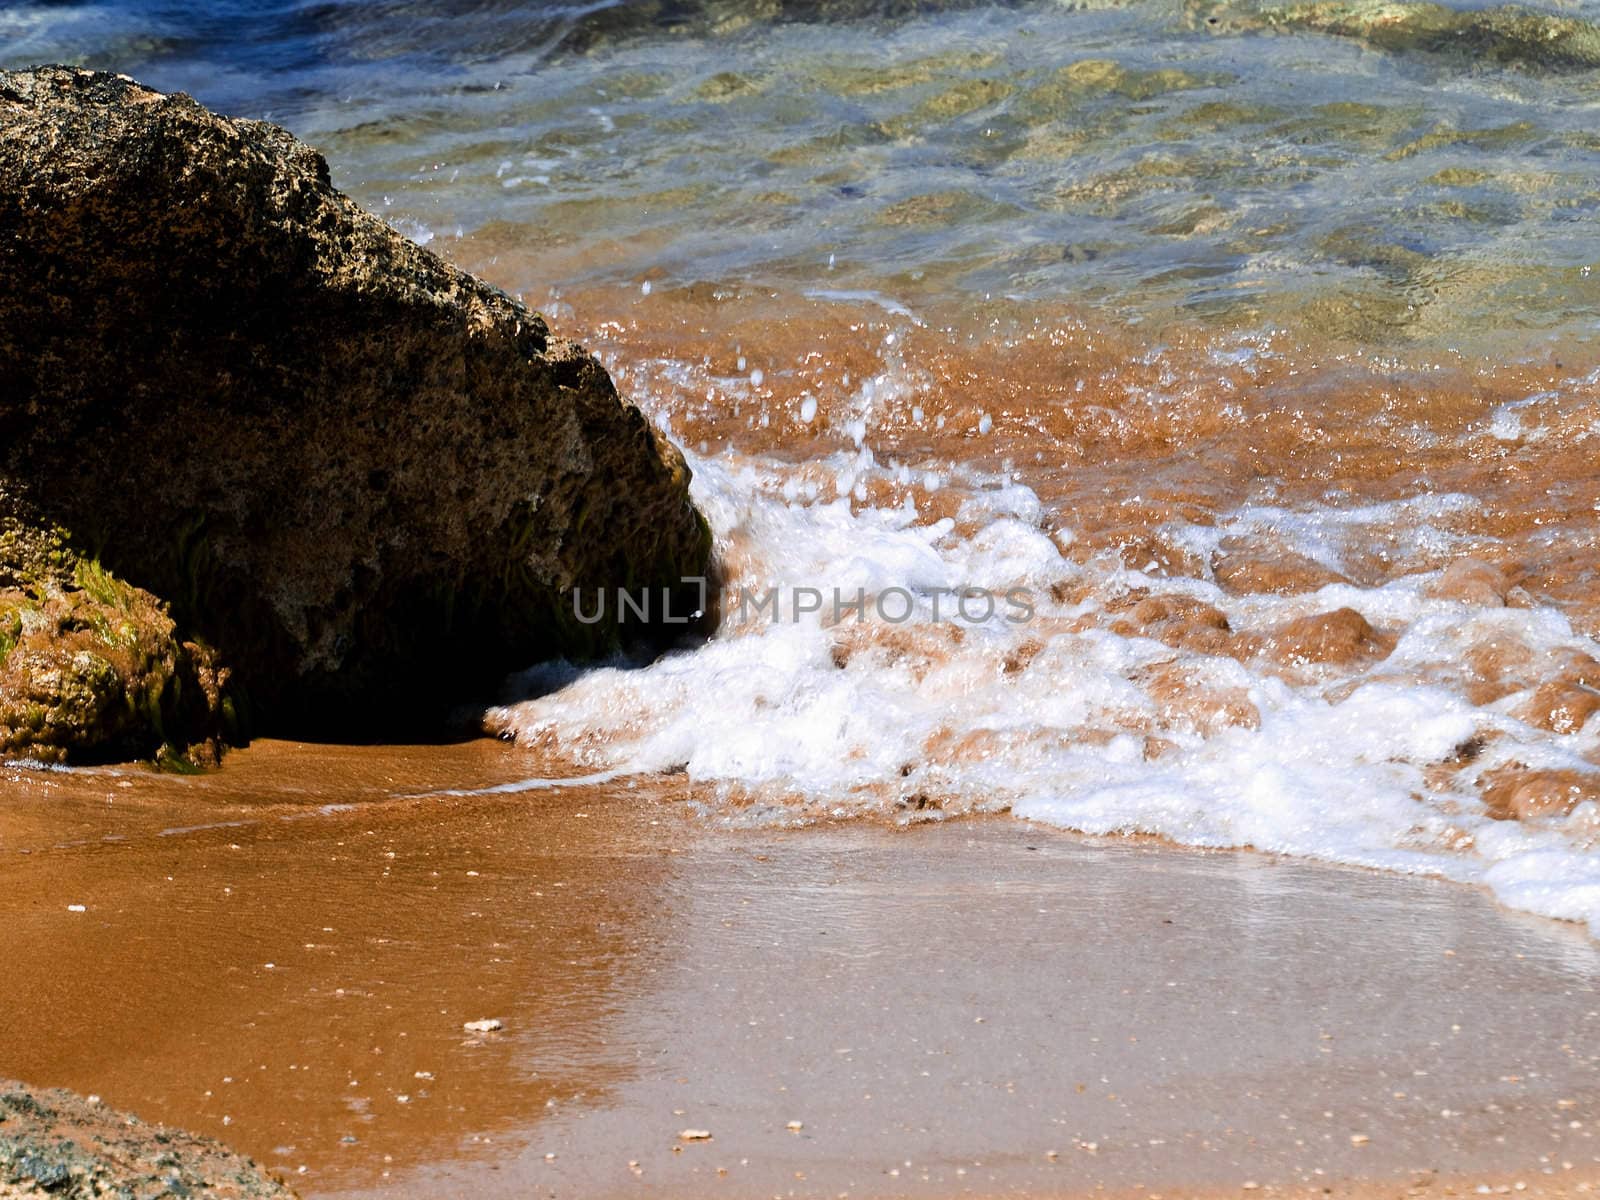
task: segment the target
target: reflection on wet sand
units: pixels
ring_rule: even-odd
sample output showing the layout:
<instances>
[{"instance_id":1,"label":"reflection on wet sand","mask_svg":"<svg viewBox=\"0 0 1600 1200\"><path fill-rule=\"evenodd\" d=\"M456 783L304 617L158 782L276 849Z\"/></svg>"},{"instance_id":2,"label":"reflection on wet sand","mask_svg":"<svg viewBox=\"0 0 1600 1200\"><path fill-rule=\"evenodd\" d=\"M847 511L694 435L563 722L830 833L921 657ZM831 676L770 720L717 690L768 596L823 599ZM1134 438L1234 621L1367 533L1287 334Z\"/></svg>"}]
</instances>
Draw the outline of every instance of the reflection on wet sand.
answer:
<instances>
[{"instance_id":1,"label":"reflection on wet sand","mask_svg":"<svg viewBox=\"0 0 1600 1200\"><path fill-rule=\"evenodd\" d=\"M219 1135L287 1174L306 1196L753 1195L1080 1194L1095 1190L1291 1187L1475 1172L1569 1190L1600 1177L1593 1132L1600 948L1572 928L1505 913L1472 888L1256 856L1078 839L1015 822L973 821L897 830L870 823L727 833L704 821L682 777L524 792L400 799L462 782L485 788L541 773L527 752L481 742L411 750L260 745L199 781L133 773L10 773L0 818L0 881L12 916L0 934L8 1019L0 1030L0 1068L37 1083L66 1084L146 1115ZM58 845L25 819L38 790L86 836ZM473 1035L463 1023L497 1017L501 1031Z\"/></svg>"},{"instance_id":2,"label":"reflection on wet sand","mask_svg":"<svg viewBox=\"0 0 1600 1200\"><path fill-rule=\"evenodd\" d=\"M529 774L537 765L488 741L461 746L389 749L262 744L231 757L225 772L191 780L134 770L77 774L9 769L0 824L0 886L8 897L4 949L7 1017L0 1055L6 1071L31 1082L68 1086L155 1118L217 1135L293 1178L301 1164L315 1167L314 1187L378 1179L435 1158L498 1156L552 1105L603 1098L634 1066L613 1044L614 988L648 986L651 958L672 916L661 882L672 871L674 834L648 845L633 828L657 802L639 791L587 792L581 810L542 797L393 799L467 781L491 785ZM65 842L29 819L35 795L80 836ZM462 1025L490 1016L505 1024L501 1033L469 1034Z\"/></svg>"}]
</instances>

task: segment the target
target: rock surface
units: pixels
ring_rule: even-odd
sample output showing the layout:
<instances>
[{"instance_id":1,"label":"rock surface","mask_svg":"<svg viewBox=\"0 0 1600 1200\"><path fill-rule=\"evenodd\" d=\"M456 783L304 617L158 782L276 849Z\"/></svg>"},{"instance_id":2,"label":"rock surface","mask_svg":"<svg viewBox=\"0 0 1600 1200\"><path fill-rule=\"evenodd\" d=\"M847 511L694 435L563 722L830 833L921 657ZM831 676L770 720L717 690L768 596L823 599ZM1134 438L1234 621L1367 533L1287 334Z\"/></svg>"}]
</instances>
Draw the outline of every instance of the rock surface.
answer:
<instances>
[{"instance_id":1,"label":"rock surface","mask_svg":"<svg viewBox=\"0 0 1600 1200\"><path fill-rule=\"evenodd\" d=\"M60 532L51 528L0 483L0 757L24 756L49 762L103 758L159 757L173 763L208 764L217 762L233 714L225 692L229 676L210 647L181 638L164 603L108 573L100 564L73 551Z\"/></svg>"},{"instance_id":2,"label":"rock surface","mask_svg":"<svg viewBox=\"0 0 1600 1200\"><path fill-rule=\"evenodd\" d=\"M1458 9L1428 0L1306 0L1286 3L1227 0L1187 0L1186 8L1192 23L1223 33L1253 29L1300 30L1353 39L1381 50L1455 55L1476 64L1487 62L1536 70L1588 70L1600 65L1600 27L1580 17L1555 14L1514 5Z\"/></svg>"},{"instance_id":3,"label":"rock surface","mask_svg":"<svg viewBox=\"0 0 1600 1200\"><path fill-rule=\"evenodd\" d=\"M150 1124L62 1090L35 1089L0 1079L0 1196L8 1200L37 1197L74 1200L108 1196L140 1200L145 1198L201 1195L219 1200L293 1200L295 1194L252 1162L210 1139Z\"/></svg>"},{"instance_id":4,"label":"rock surface","mask_svg":"<svg viewBox=\"0 0 1600 1200\"><path fill-rule=\"evenodd\" d=\"M571 617L571 587L667 586L706 569L710 532L687 498L688 468L582 348L551 334L542 317L402 237L331 187L324 159L275 125L215 116L184 95L162 95L121 76L54 67L0 74L0 480L77 552L170 603L178 628L201 635L232 668L263 729L316 734L395 733L397 722L436 714L446 700L546 656L606 650L616 628L579 626Z\"/></svg>"}]
</instances>

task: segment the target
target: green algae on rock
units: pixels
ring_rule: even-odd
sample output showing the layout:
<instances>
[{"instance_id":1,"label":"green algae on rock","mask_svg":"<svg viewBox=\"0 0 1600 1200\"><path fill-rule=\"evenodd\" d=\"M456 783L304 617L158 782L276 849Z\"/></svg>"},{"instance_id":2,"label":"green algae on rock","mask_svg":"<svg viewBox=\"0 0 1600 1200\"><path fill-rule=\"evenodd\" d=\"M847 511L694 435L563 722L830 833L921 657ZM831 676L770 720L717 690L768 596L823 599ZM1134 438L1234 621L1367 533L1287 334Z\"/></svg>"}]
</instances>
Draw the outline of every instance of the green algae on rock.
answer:
<instances>
[{"instance_id":1,"label":"green algae on rock","mask_svg":"<svg viewBox=\"0 0 1600 1200\"><path fill-rule=\"evenodd\" d=\"M0 485L0 757L56 762L114 758L153 758L170 767L215 764L232 720L231 700L226 696L228 673L209 646L180 637L166 605L146 591L131 586L71 549L62 531L49 527Z\"/></svg>"},{"instance_id":2,"label":"green algae on rock","mask_svg":"<svg viewBox=\"0 0 1600 1200\"><path fill-rule=\"evenodd\" d=\"M62 68L0 73L0 476L37 507L43 527L72 531L64 557L88 548L154 612L168 600L178 628L203 637L236 672L264 728L314 734L393 733L401 722L428 723L459 695L541 658L611 649L620 631L579 626L571 616L571 588L675 586L707 569L710 532L688 498L688 467L584 349L552 334L541 316L413 243L333 189L322 157L275 125L214 115L184 95L162 95L121 76ZM68 627L114 617L82 587L57 581ZM85 660L75 694L89 706L108 676ZM48 633L33 616L7 664ZM64 730L56 741L70 757L78 748Z\"/></svg>"},{"instance_id":3,"label":"green algae on rock","mask_svg":"<svg viewBox=\"0 0 1600 1200\"><path fill-rule=\"evenodd\" d=\"M219 1200L294 1200L294 1193L252 1161L231 1151L214 1140L142 1121L61 1089L37 1089L0 1079L0 1196L22 1200L33 1197L78 1200L102 1197L206 1196Z\"/></svg>"}]
</instances>

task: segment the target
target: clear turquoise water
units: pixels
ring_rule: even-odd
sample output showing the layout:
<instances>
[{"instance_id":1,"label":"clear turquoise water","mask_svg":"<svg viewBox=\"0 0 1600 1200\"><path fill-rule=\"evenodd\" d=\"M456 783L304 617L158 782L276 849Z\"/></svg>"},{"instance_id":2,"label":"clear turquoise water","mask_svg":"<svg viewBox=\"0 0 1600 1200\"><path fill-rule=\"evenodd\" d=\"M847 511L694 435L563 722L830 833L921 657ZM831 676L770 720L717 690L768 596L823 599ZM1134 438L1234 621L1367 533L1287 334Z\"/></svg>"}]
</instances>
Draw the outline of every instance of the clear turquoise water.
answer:
<instances>
[{"instance_id":1,"label":"clear turquoise water","mask_svg":"<svg viewBox=\"0 0 1600 1200\"><path fill-rule=\"evenodd\" d=\"M1012 4L509 4L501 0L345 0L317 4L15 3L0 10L0 61L10 66L56 59L116 69L230 112L275 119L326 151L339 184L419 238L473 235L550 250L549 266L506 281L531 288L642 277L883 291L909 303L1001 296L1082 303L1135 322L1189 316L1230 326L1298 326L1366 341L1485 346L1593 329L1600 307L1594 224L1600 205L1600 73L1468 37L1460 50L1390 48L1310 29L1263 31L1244 9L1213 24L1171 0ZM1600 15L1600 2L1547 8L1577 20Z\"/></svg>"}]
</instances>

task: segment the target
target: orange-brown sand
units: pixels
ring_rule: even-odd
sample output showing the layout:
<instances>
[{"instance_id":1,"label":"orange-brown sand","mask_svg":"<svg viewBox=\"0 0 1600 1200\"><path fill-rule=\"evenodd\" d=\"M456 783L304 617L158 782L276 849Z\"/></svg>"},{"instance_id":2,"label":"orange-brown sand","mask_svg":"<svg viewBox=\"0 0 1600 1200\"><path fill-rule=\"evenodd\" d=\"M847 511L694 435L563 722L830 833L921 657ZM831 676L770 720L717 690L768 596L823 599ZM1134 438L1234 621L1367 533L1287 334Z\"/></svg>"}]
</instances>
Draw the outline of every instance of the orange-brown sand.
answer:
<instances>
[{"instance_id":1,"label":"orange-brown sand","mask_svg":"<svg viewBox=\"0 0 1600 1200\"><path fill-rule=\"evenodd\" d=\"M1600 1180L1593 1126L1600 1108L1600 948L1573 928L1504 912L1471 888L1255 856L1086 840L998 819L896 829L867 825L728 830L699 815L682 779L447 796L542 774L529 752L484 742L402 749L257 744L212 776L176 779L133 769L65 773L6 768L0 778L0 961L5 978L0 1073L102 1096L107 1103L221 1138L283 1173L305 1196L628 1196L1463 1195L1485 1187L1564 1196ZM474 1034L464 1024L492 1017L502 1029Z\"/></svg>"}]
</instances>

